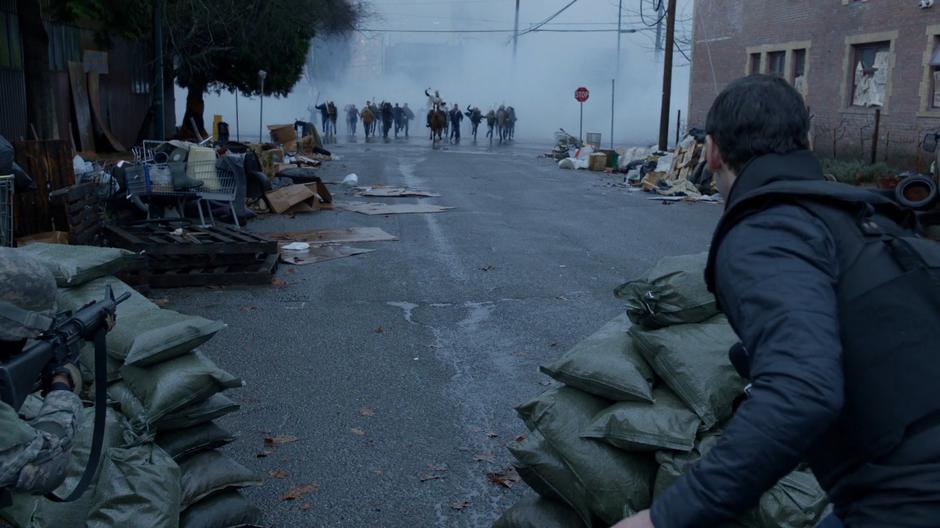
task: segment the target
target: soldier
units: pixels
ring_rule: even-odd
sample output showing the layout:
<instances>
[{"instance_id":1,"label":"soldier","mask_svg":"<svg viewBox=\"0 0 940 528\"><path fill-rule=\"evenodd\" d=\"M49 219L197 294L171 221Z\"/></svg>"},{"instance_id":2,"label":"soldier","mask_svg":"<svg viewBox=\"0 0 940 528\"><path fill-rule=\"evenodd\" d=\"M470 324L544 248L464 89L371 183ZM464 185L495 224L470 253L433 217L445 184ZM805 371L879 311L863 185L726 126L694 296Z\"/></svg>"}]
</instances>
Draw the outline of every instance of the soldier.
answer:
<instances>
[{"instance_id":1,"label":"soldier","mask_svg":"<svg viewBox=\"0 0 940 528\"><path fill-rule=\"evenodd\" d=\"M71 452L72 441L82 418L82 403L74 391L81 386L80 375L74 365L68 364L52 368L45 383L47 393L44 402L37 416L28 422L24 421L10 405L0 401L0 498L4 492L16 491L37 494L49 493L63 482ZM28 339L35 338L53 323L56 288L54 277L42 264L12 249L0 248L0 361L20 352Z\"/></svg>"}]
</instances>

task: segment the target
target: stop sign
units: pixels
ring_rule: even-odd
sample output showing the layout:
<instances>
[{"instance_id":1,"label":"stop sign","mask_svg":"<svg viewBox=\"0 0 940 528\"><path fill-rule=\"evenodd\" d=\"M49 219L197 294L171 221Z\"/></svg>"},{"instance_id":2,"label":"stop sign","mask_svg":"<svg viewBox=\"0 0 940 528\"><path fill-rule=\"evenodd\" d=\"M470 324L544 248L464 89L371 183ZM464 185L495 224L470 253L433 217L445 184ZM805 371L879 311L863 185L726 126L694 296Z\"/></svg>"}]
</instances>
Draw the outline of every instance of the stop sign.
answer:
<instances>
[{"instance_id":1,"label":"stop sign","mask_svg":"<svg viewBox=\"0 0 940 528\"><path fill-rule=\"evenodd\" d=\"M577 101L582 103L588 100L590 92L587 87L581 87L577 88L575 92L575 98Z\"/></svg>"}]
</instances>

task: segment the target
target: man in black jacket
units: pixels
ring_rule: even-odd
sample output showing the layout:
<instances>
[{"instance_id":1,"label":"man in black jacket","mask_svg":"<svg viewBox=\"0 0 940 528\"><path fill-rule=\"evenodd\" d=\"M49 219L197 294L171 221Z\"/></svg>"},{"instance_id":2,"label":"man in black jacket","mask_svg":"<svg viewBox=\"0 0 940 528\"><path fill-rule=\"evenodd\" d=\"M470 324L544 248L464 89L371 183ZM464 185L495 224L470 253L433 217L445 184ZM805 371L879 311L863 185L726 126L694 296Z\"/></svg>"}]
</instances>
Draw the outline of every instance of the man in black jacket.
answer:
<instances>
[{"instance_id":1,"label":"man in black jacket","mask_svg":"<svg viewBox=\"0 0 940 528\"><path fill-rule=\"evenodd\" d=\"M896 210L896 204L874 193L825 182L820 165L808 148L809 117L801 96L784 80L766 76L750 76L733 83L716 98L707 118L706 157L728 205L712 245L708 281L748 353L749 395L725 429L720 442L656 501L651 508L619 523L615 528L715 527L756 506L762 494L805 460L835 505L835 515L823 521L826 527L940 527L940 429L935 398L896 398L899 393L935 391L936 380L907 383L921 371L936 372L938 359L925 355L905 357L905 350L921 350L936 343L936 303L913 301L903 317L871 312L866 318L845 317L854 310L844 294L857 286L846 278L849 269L842 253L854 236L868 245L873 241L851 230L868 226L840 208L843 203ZM874 443L865 424L894 426ZM828 189L832 195L798 196L792 189ZM875 223L874 245L865 246L888 252ZM859 356L882 362L856 369ZM881 298L904 295L904 290L887 290ZM920 417L906 422L891 418L895 415ZM854 336L873 334L867 345ZM892 233L899 225L882 221ZM929 321L917 331L917 320ZM865 325L880 326L874 334ZM905 364L904 372L891 366Z\"/></svg>"}]
</instances>

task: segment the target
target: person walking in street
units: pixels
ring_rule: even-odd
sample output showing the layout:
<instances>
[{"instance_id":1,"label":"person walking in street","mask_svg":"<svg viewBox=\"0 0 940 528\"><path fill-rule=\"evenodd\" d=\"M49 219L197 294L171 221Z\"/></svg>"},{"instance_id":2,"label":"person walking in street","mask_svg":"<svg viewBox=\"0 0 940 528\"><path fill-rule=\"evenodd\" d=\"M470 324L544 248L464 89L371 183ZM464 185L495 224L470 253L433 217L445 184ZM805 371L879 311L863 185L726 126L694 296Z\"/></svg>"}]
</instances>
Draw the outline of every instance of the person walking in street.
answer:
<instances>
[{"instance_id":1,"label":"person walking in street","mask_svg":"<svg viewBox=\"0 0 940 528\"><path fill-rule=\"evenodd\" d=\"M394 136L397 138L401 129L405 126L403 124L404 118L403 110L400 106L399 103L395 103L393 109L394 131Z\"/></svg>"},{"instance_id":2,"label":"person walking in street","mask_svg":"<svg viewBox=\"0 0 940 528\"><path fill-rule=\"evenodd\" d=\"M355 104L350 104L345 107L347 119L347 126L350 136L355 136L357 127L358 120L360 116L359 112Z\"/></svg>"},{"instance_id":3,"label":"person walking in street","mask_svg":"<svg viewBox=\"0 0 940 528\"><path fill-rule=\"evenodd\" d=\"M404 126L405 138L409 137L410 121L414 119L415 115L413 111L409 108L407 101L405 102L402 109L404 118Z\"/></svg>"},{"instance_id":4,"label":"person walking in street","mask_svg":"<svg viewBox=\"0 0 940 528\"><path fill-rule=\"evenodd\" d=\"M763 493L806 461L834 506L834 515L823 520L823 527L927 527L940 525L940 357L935 351L940 335L940 245L915 236L913 214L882 195L866 189L826 181L819 162L808 148L809 116L803 97L783 79L755 74L730 84L715 100L707 116L705 153L708 168L715 173L726 206L711 243L706 281L743 345L736 348L734 364L751 385L746 397L724 430L720 442L653 502L652 508L620 522L614 528L670 528L719 526L757 505Z\"/></svg>"},{"instance_id":5,"label":"person walking in street","mask_svg":"<svg viewBox=\"0 0 940 528\"><path fill-rule=\"evenodd\" d=\"M458 143L460 139L460 126L464 116L457 103L455 103L449 113L451 130L450 131L450 139Z\"/></svg>"},{"instance_id":6,"label":"person walking in street","mask_svg":"<svg viewBox=\"0 0 940 528\"><path fill-rule=\"evenodd\" d=\"M329 123L330 124L329 110L328 106L326 102L320 104L315 106L314 108L320 111L321 119L321 128L325 137L330 135Z\"/></svg>"}]
</instances>

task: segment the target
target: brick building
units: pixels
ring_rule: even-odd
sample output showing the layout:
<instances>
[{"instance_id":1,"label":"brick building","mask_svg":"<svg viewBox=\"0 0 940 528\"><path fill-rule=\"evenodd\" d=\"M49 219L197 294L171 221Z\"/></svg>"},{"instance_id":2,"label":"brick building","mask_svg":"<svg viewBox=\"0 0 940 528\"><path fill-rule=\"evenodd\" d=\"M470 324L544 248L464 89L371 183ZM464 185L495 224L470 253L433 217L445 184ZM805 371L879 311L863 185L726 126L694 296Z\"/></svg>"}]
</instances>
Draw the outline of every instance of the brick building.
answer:
<instances>
[{"instance_id":1,"label":"brick building","mask_svg":"<svg viewBox=\"0 0 940 528\"><path fill-rule=\"evenodd\" d=\"M925 163L930 156L921 152L920 143L927 132L940 129L940 4L922 8L920 0L694 0L692 66L690 84L690 126L703 126L707 112L716 94L737 77L756 72L783 76L803 93L813 118L813 145L819 155L843 157L870 156L874 141L875 108L881 108L881 124L877 147L878 159L896 163Z\"/></svg>"}]
</instances>

